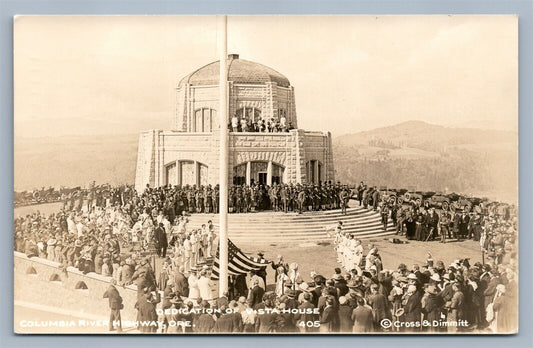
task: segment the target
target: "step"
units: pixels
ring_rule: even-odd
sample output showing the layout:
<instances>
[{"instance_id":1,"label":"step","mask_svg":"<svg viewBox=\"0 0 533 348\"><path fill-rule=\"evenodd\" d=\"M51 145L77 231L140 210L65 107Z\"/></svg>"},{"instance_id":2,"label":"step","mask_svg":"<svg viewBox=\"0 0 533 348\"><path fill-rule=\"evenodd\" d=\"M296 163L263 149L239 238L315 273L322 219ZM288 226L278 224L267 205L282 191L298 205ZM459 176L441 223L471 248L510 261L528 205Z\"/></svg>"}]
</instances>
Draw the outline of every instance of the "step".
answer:
<instances>
[{"instance_id":1,"label":"step","mask_svg":"<svg viewBox=\"0 0 533 348\"><path fill-rule=\"evenodd\" d=\"M327 241L333 243L333 238L325 236L319 236L309 237L305 236L291 237L284 237L280 239L273 238L272 236L266 237L258 237L254 236L253 238L249 237L236 237L230 236L231 240L235 242L248 242L252 243L259 242L269 242L279 244L279 243L288 242L300 241L304 242L309 241ZM381 231L377 233L361 234L356 234L358 239L364 239L377 238L394 235L396 231L390 230L388 231Z\"/></svg>"},{"instance_id":2,"label":"step","mask_svg":"<svg viewBox=\"0 0 533 348\"><path fill-rule=\"evenodd\" d=\"M229 223L228 225L230 229L239 230L244 229L249 230L250 228L257 229L279 229L306 230L322 230L333 227L337 224L307 223L304 224L300 223L272 223L268 224L258 223L249 223L243 224ZM343 229L358 228L372 226L382 225L381 220L376 218L372 219L367 219L360 221L345 221L343 224ZM188 224L190 228L199 228L201 224L194 222ZM216 223L214 228L217 228Z\"/></svg>"},{"instance_id":3,"label":"step","mask_svg":"<svg viewBox=\"0 0 533 348\"><path fill-rule=\"evenodd\" d=\"M253 216L248 217L232 218L232 215L228 215L228 222L233 223L246 223L244 222L259 223L261 222L266 223L311 223L326 222L335 223L338 221L348 221L367 218L376 218L381 219L380 215L374 212L367 212L355 215L351 214L332 217L328 217L316 216L312 218L308 218L302 219L297 216L275 215L267 215L259 217ZM189 222L197 222L206 223L209 219L214 222L218 221L218 216L200 215L194 215L189 217Z\"/></svg>"},{"instance_id":4,"label":"step","mask_svg":"<svg viewBox=\"0 0 533 348\"><path fill-rule=\"evenodd\" d=\"M301 233L291 231L283 232L273 231L251 232L252 231L245 232L241 232L229 231L229 237L271 237L273 238L278 237L282 238L286 237L299 236L307 236L311 237L316 236L328 236L324 231L319 232L315 232ZM354 230L346 231L347 233L355 235L359 235L386 232L381 228L372 228L374 229ZM386 231L395 231L395 228L389 227Z\"/></svg>"}]
</instances>

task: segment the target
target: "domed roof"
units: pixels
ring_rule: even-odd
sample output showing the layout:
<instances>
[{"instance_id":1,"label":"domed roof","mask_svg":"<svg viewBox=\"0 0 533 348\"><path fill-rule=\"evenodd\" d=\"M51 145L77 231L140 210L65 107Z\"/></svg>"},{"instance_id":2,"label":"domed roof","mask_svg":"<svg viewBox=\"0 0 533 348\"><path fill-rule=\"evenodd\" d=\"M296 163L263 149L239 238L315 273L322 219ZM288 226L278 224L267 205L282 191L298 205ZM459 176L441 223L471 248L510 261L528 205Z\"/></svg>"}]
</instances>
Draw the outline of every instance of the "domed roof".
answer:
<instances>
[{"instance_id":1,"label":"domed roof","mask_svg":"<svg viewBox=\"0 0 533 348\"><path fill-rule=\"evenodd\" d=\"M232 54L228 56L227 66L228 64L228 80L235 83L250 84L263 84L269 82L275 82L280 86L287 87L291 86L289 80L284 76L278 72L268 67L261 64L245 60L239 59L239 55ZM193 85L218 85L219 81L219 60L202 67L181 79L178 86L180 87L187 83Z\"/></svg>"}]
</instances>

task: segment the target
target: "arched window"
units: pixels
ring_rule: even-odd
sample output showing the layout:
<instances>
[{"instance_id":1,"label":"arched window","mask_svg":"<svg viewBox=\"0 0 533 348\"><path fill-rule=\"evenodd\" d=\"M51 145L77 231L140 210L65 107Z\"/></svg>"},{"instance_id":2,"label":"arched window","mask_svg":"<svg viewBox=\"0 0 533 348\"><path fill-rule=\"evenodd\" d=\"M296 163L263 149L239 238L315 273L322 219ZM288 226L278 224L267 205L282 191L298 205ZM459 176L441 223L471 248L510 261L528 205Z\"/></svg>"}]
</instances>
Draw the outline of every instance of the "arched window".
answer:
<instances>
[{"instance_id":1,"label":"arched window","mask_svg":"<svg viewBox=\"0 0 533 348\"><path fill-rule=\"evenodd\" d=\"M203 108L195 111L194 118L192 124L192 132L212 132L213 128L213 122L216 117L216 110L207 108Z\"/></svg>"},{"instance_id":2,"label":"arched window","mask_svg":"<svg viewBox=\"0 0 533 348\"><path fill-rule=\"evenodd\" d=\"M246 120L250 120L254 122L260 118L261 114L261 110L257 108L253 107L244 107L246 108L241 108L236 111L236 116L240 119L245 118Z\"/></svg>"}]
</instances>

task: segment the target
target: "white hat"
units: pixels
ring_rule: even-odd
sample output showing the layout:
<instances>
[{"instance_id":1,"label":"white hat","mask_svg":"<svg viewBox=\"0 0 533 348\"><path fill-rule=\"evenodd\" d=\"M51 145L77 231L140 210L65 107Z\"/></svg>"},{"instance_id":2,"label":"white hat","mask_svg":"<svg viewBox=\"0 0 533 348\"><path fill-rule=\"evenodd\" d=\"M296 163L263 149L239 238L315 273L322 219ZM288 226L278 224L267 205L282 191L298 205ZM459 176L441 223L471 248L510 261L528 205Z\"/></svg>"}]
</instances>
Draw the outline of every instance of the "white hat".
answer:
<instances>
[{"instance_id":1,"label":"white hat","mask_svg":"<svg viewBox=\"0 0 533 348\"><path fill-rule=\"evenodd\" d=\"M414 280L418 280L417 276L413 273L411 273L406 277L409 279Z\"/></svg>"},{"instance_id":2,"label":"white hat","mask_svg":"<svg viewBox=\"0 0 533 348\"><path fill-rule=\"evenodd\" d=\"M437 282L440 282L441 281L440 277L438 273L434 273L431 277L431 279Z\"/></svg>"}]
</instances>

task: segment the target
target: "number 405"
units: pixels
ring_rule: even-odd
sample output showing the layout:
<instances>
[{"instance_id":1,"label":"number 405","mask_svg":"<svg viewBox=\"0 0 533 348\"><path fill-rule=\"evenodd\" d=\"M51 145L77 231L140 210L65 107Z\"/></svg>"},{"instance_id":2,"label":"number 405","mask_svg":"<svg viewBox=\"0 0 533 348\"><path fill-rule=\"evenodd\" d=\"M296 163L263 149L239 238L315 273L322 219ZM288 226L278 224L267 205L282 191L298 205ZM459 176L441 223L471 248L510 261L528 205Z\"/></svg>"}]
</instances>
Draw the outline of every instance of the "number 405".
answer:
<instances>
[{"instance_id":1,"label":"number 405","mask_svg":"<svg viewBox=\"0 0 533 348\"><path fill-rule=\"evenodd\" d=\"M298 324L301 327L313 327L317 328L320 327L320 321L303 321Z\"/></svg>"}]
</instances>

